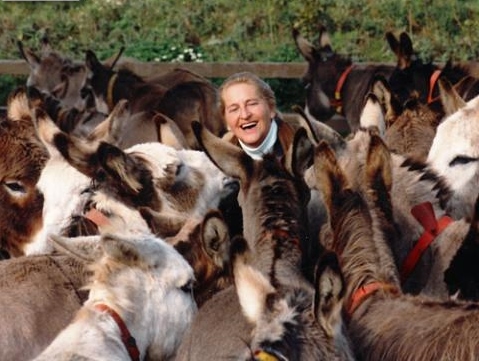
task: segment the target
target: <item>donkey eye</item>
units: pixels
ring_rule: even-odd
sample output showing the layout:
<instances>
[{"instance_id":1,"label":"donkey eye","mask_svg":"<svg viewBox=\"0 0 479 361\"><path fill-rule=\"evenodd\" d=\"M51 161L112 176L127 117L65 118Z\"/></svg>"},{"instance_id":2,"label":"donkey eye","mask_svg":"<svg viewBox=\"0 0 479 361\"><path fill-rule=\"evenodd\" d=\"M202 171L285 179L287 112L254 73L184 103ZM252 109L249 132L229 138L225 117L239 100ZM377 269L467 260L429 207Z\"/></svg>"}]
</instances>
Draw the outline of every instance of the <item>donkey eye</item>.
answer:
<instances>
[{"instance_id":1,"label":"donkey eye","mask_svg":"<svg viewBox=\"0 0 479 361\"><path fill-rule=\"evenodd\" d=\"M26 193L26 191L24 185L20 182L14 181L8 182L9 181L5 182L5 185L10 192L17 193Z\"/></svg>"},{"instance_id":2,"label":"donkey eye","mask_svg":"<svg viewBox=\"0 0 479 361\"><path fill-rule=\"evenodd\" d=\"M467 156L456 156L449 164L449 166L454 166L464 164L468 164L468 163L477 161L479 159Z\"/></svg>"},{"instance_id":3,"label":"donkey eye","mask_svg":"<svg viewBox=\"0 0 479 361\"><path fill-rule=\"evenodd\" d=\"M193 292L194 282L194 280L189 280L187 283L180 287L180 288L183 292L188 293L188 294Z\"/></svg>"}]
</instances>

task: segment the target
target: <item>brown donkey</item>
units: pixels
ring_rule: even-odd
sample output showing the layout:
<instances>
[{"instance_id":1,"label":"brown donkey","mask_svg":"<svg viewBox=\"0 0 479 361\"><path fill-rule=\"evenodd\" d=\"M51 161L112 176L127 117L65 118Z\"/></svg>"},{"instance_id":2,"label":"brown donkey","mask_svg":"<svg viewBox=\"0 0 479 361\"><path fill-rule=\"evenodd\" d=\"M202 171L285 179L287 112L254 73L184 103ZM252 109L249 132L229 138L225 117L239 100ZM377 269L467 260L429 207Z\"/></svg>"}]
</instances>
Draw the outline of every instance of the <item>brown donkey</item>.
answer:
<instances>
[{"instance_id":1,"label":"brown donkey","mask_svg":"<svg viewBox=\"0 0 479 361\"><path fill-rule=\"evenodd\" d=\"M240 288L230 287L220 292L204 304L180 347L177 360L261 359L286 360L351 359L348 344L341 326L341 320L332 316L341 296L333 291L321 294L322 290L315 290L302 274L301 266L302 262L301 239L306 229L304 224L309 191L304 183L303 172L311 162L312 152L311 145L303 129L297 132L292 146L283 163L273 156L266 156L261 160L252 160L242 149L216 137L195 121L194 130L200 143L213 161L223 172L240 180L239 203L242 208L244 223L244 235L251 253L248 257L248 263L265 279L266 293L257 290L255 286ZM258 314L244 309L242 300L250 294L251 298L247 303L265 316L276 313L284 316L274 316L268 324L276 323L275 332L270 328L264 328L261 337L258 317L253 316ZM313 307L314 294L319 298L329 296L335 299L333 308ZM334 283L337 278L332 276L329 282ZM269 346L259 350L256 346ZM254 359L254 351L259 352Z\"/></svg>"},{"instance_id":2,"label":"brown donkey","mask_svg":"<svg viewBox=\"0 0 479 361\"><path fill-rule=\"evenodd\" d=\"M342 270L346 281L346 310L350 318L348 329L358 358L362 360L477 360L479 356L479 331L477 324L479 317L479 307L476 303L440 302L430 298L403 295L400 289L398 274L391 254L387 246L387 238L394 237L392 226L392 208L390 200L390 193L392 179L390 167L390 155L379 136L372 136L365 171L364 181L367 186L366 192L356 189L337 163L334 153L326 143L322 142L315 150L314 169L318 188L322 190L329 213L331 229L334 236L333 246L341 261Z\"/></svg>"}]
</instances>

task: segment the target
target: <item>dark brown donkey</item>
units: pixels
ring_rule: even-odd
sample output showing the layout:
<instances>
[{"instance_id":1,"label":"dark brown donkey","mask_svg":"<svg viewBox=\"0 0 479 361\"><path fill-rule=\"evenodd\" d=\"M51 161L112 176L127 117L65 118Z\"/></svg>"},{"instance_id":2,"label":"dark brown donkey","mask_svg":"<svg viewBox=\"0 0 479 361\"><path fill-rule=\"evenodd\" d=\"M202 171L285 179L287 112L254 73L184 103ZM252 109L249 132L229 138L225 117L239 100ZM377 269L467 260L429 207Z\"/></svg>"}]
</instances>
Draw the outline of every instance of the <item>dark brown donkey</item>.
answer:
<instances>
[{"instance_id":1,"label":"dark brown donkey","mask_svg":"<svg viewBox=\"0 0 479 361\"><path fill-rule=\"evenodd\" d=\"M336 289L330 293L324 289L314 289L301 272L302 254L301 240L306 230L306 203L309 198L309 190L303 181L303 172L310 163L312 154L311 145L303 128L297 132L292 147L282 163L275 156L267 155L261 160L252 160L242 149L216 137L195 121L194 131L208 155L223 172L240 180L239 203L242 208L244 223L244 237L251 252L247 262L257 271L259 283L263 277L267 286L262 289L269 294L249 299L250 308L244 309L242 299L248 296L249 287L241 288L235 271L236 290L232 287L223 290L203 305L190 330L179 349L177 360L222 360L229 359L254 360L252 353L257 352L258 359L289 360L350 359L349 347L342 330L340 318L330 318L341 298ZM313 306L314 297L322 302L329 295L334 306L322 308ZM263 314L266 319L272 315L268 323L277 325L270 332L258 325L264 324ZM259 313L251 312L251 307L256 308ZM327 284L337 282L330 279Z\"/></svg>"},{"instance_id":2,"label":"dark brown donkey","mask_svg":"<svg viewBox=\"0 0 479 361\"><path fill-rule=\"evenodd\" d=\"M318 44L314 45L301 36L297 29L293 29L293 37L300 53L308 63L308 67L303 79L306 90L306 112L321 121L326 121L338 114L345 117L351 131L353 132L359 127L359 119L363 105L363 100L369 90L370 82L376 74L383 74L387 79L394 69L393 65L377 64L354 64L350 58L335 52L331 44L328 33L325 28L321 26L318 39Z\"/></svg>"},{"instance_id":3,"label":"dark brown donkey","mask_svg":"<svg viewBox=\"0 0 479 361\"><path fill-rule=\"evenodd\" d=\"M415 51L410 37L406 32L402 32L397 39L392 32L386 32L386 38L390 47L397 57L397 63L396 68L388 80L391 86L393 93L397 94L403 102L412 96L418 98L423 104L429 104L437 111L441 110L441 102L438 102L439 93L438 78L443 78L455 86L456 90L463 99L467 101L479 94L479 84L477 68L477 62L457 62L449 61L443 66L430 62L424 62Z\"/></svg>"},{"instance_id":4,"label":"dark brown donkey","mask_svg":"<svg viewBox=\"0 0 479 361\"><path fill-rule=\"evenodd\" d=\"M349 316L349 333L353 343L357 357L362 360L476 360L479 356L479 330L476 326L479 318L479 307L476 303L442 302L426 297L403 295L399 282L398 273L386 241L396 234L392 228L392 207L390 201L391 177L389 153L379 137L374 135L370 144L363 182L365 187L365 192L351 187L352 182L343 172L329 146L323 142L316 148L314 164L317 185L323 192L330 217L331 229L334 236L332 244L339 257L346 282L346 311Z\"/></svg>"}]
</instances>

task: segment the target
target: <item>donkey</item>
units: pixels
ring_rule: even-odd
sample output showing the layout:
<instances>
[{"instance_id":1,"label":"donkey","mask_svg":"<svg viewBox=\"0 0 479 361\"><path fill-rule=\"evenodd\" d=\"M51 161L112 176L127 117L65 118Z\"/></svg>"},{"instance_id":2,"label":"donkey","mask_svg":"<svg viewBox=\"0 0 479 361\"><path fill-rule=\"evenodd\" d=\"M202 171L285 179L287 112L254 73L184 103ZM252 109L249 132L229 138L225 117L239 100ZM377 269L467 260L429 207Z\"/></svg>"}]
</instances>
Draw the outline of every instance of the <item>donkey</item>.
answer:
<instances>
[{"instance_id":1,"label":"donkey","mask_svg":"<svg viewBox=\"0 0 479 361\"><path fill-rule=\"evenodd\" d=\"M178 149L185 149L189 148L185 137L174 121L161 113L141 112L132 114L127 100L123 99L118 102L108 116L96 111L79 111L75 108L66 108L55 98L39 91L33 87L28 87L28 97L33 107L39 107L46 112L55 123L63 132L88 139L101 139L117 146L122 149L126 149L136 144L157 141Z\"/></svg>"},{"instance_id":2,"label":"donkey","mask_svg":"<svg viewBox=\"0 0 479 361\"><path fill-rule=\"evenodd\" d=\"M244 237L251 252L248 263L264 276L273 288L290 289L288 292L309 294L312 301L314 292L310 284L302 273L302 236L306 230L306 204L309 198L309 191L304 183L303 174L311 159L311 145L303 128L297 132L291 148L282 162L272 155L267 155L261 160L252 160L242 149L216 137L197 122L193 122L194 130L200 143L214 163L226 173L240 179L240 190L238 196L238 201L242 209L244 221ZM248 338L254 328L243 315L237 293L234 287L229 287L214 296L202 306L179 350L177 360L240 358L252 353L242 340ZM286 350L282 345L289 344L286 340L290 337L306 340L310 332L317 334L308 328L319 323L309 323L307 329L294 329L302 335L295 335L289 331L288 320L267 343L273 348L262 351L275 355L284 353L306 358L312 351L301 350L303 343L293 342L294 350ZM307 312L312 309L304 310L297 304L292 304L278 300L285 307L298 310L292 314ZM332 343L344 338L340 326L329 339ZM334 350L339 355L349 354L339 346ZM261 308L265 307L261 298L254 303ZM328 308L326 319L331 315ZM307 347L312 346L308 340Z\"/></svg>"},{"instance_id":3,"label":"donkey","mask_svg":"<svg viewBox=\"0 0 479 361\"><path fill-rule=\"evenodd\" d=\"M40 176L42 168L46 164L48 157L47 150L38 137L32 119L24 87L19 87L10 93L7 100L7 118L0 120L0 151L2 155L0 166L0 215L0 225L1 233L0 240L1 258L12 256L18 256L22 254L22 245L38 231L42 220L41 212L43 201L42 197L35 186Z\"/></svg>"},{"instance_id":4,"label":"donkey","mask_svg":"<svg viewBox=\"0 0 479 361\"><path fill-rule=\"evenodd\" d=\"M148 226L137 209L147 207L175 220L168 229L162 229L164 238L174 235L183 240L202 218L210 208L216 208L224 197L228 197L236 187L237 182L226 176L211 163L203 152L190 150L177 150L157 142L138 144L124 151L111 144L95 140L86 140L72 136L60 131L44 112L37 108L37 125L39 136L47 146L51 155L40 176L38 188L44 196L43 217L43 225L24 247L24 253L29 254L49 251L46 242L47 233L61 234L63 229L68 228L71 217L89 213L96 210L108 215L113 206L126 222L131 218L130 224L141 230ZM124 221L120 221L120 225L125 226Z\"/></svg>"},{"instance_id":5,"label":"donkey","mask_svg":"<svg viewBox=\"0 0 479 361\"><path fill-rule=\"evenodd\" d=\"M344 285L344 280L338 263L331 262L327 256L321 258L315 271L322 277L316 276L314 302L311 293L304 289L291 288L280 285L274 286L268 278L247 262L251 252L244 238L236 237L231 251L235 285L241 307L244 314L254 326L248 346L248 350L241 360L319 360L340 359L353 360L354 356L350 348L348 338L340 339L335 337L336 329L342 327L342 319L341 315ZM338 348L343 351L343 355L338 352Z\"/></svg>"},{"instance_id":6,"label":"donkey","mask_svg":"<svg viewBox=\"0 0 479 361\"><path fill-rule=\"evenodd\" d=\"M321 26L319 34L317 47L306 40L297 29L293 29L293 37L298 50L308 63L308 68L303 78L306 91L306 103L305 110L318 120L325 121L337 114L344 116L347 121L351 132L355 132L359 125L359 119L361 112L364 98L369 90L370 82L376 74L383 74L387 80L395 68L391 65L381 64L354 64L350 58L334 52L326 29Z\"/></svg>"},{"instance_id":7,"label":"donkey","mask_svg":"<svg viewBox=\"0 0 479 361\"><path fill-rule=\"evenodd\" d=\"M71 320L72 316L82 305L88 297L88 292L82 289L90 276L90 271L85 267L84 262L64 254L40 255L25 257L16 257L0 262L0 306L2 310L0 314L0 346L2 359L6 360L29 361L41 352Z\"/></svg>"},{"instance_id":8,"label":"donkey","mask_svg":"<svg viewBox=\"0 0 479 361\"><path fill-rule=\"evenodd\" d=\"M444 279L444 273L457 250L463 241L471 225L464 219L455 220L447 215L446 208L452 193L445 179L437 174L427 163L401 154L391 152L392 184L391 194L394 222L398 235L389 245L393 253L395 262L400 272L403 291L414 294L423 293L445 298L449 297ZM325 125L315 128L316 144L321 140L327 141L334 149L338 160L356 186L361 186L367 157L367 152L371 138L369 127L374 127L384 121L380 104L377 98L372 94L367 97L361 120L361 128L347 141ZM434 228L440 223L440 232ZM310 186L315 184L308 180Z\"/></svg>"},{"instance_id":9,"label":"donkey","mask_svg":"<svg viewBox=\"0 0 479 361\"><path fill-rule=\"evenodd\" d=\"M86 108L86 100L81 95L81 89L87 76L86 67L82 64L77 64L53 49L47 37L41 38L41 45L40 54L36 54L31 48L25 48L21 42L17 43L20 54L26 61L30 68L30 73L27 80L27 86L33 86L44 92L52 95L61 101L64 106L69 107L74 107L81 111Z\"/></svg>"},{"instance_id":10,"label":"donkey","mask_svg":"<svg viewBox=\"0 0 479 361\"><path fill-rule=\"evenodd\" d=\"M438 128L427 158L428 164L447 180L451 187L453 194L447 206L448 213L454 218L458 219L464 217L467 219L471 219L473 215L474 203L478 195L477 186L479 174L478 161L478 151L476 146L478 139L478 128L475 124L479 124L476 120L479 114L479 96L468 101L466 105L442 121Z\"/></svg>"},{"instance_id":11,"label":"donkey","mask_svg":"<svg viewBox=\"0 0 479 361\"><path fill-rule=\"evenodd\" d=\"M21 41L17 43L20 54L27 62L30 68L30 73L28 77L26 85L35 87L59 100L62 105L67 108L73 108L79 111L90 111L93 99L91 94L84 87L87 76L87 69L85 64L75 62L71 59L58 52L53 49L47 36L44 36L41 40L41 45L40 54L35 53L32 49L24 47ZM105 66L114 68L125 48L121 48L118 54L104 61Z\"/></svg>"},{"instance_id":12,"label":"donkey","mask_svg":"<svg viewBox=\"0 0 479 361\"><path fill-rule=\"evenodd\" d=\"M378 135L374 136L370 145L363 181L364 189L358 189L355 185L356 181L346 175L336 160L334 153L324 141L316 147L313 167L316 180L316 187L322 190L330 217L330 230L333 237L332 247L339 257L346 283L345 297L348 329L356 356L362 360L452 360L476 360L479 354L479 341L475 333L479 309L477 303L443 302L421 296L409 296L402 293L397 269L387 244L389 238L394 237L395 233L392 223L390 154ZM422 342L418 342L419 334Z\"/></svg>"},{"instance_id":13,"label":"donkey","mask_svg":"<svg viewBox=\"0 0 479 361\"><path fill-rule=\"evenodd\" d=\"M174 120L185 136L191 149L198 149L198 145L191 129L191 120L198 120L216 135L221 136L226 132L226 127L221 117L217 103L217 90L210 81L205 78L182 82L175 81L172 86L165 86L158 82L147 81L128 69L121 69L116 72L100 63L93 51L86 51L86 64L89 70L88 87L92 89L95 97L95 103L98 110L105 113L109 113L120 99L128 99L132 113L143 111L157 111ZM181 72L177 72L178 76L182 76Z\"/></svg>"},{"instance_id":14,"label":"donkey","mask_svg":"<svg viewBox=\"0 0 479 361\"><path fill-rule=\"evenodd\" d=\"M416 158L425 161L435 135L437 126L441 120L442 114L437 113L417 99L411 98L402 105L393 93L386 79L382 76L378 76L372 81L371 92L376 95L383 109L385 124L376 124L380 128L385 128L383 137L387 145L391 151Z\"/></svg>"},{"instance_id":15,"label":"donkey","mask_svg":"<svg viewBox=\"0 0 479 361\"><path fill-rule=\"evenodd\" d=\"M477 80L477 62L455 63L449 61L442 67L431 62L425 63L416 53L413 46L412 41L406 32L401 33L398 40L392 32L386 32L386 38L390 47L397 57L397 66L393 73L389 79L393 92L399 95L403 102L412 95L418 98L422 103L427 104L435 103L439 93L438 84L437 82L440 77L444 78L454 85L457 85L457 90L462 97L466 100L470 100L479 94L479 83ZM436 102L435 107L440 111L440 103Z\"/></svg>"},{"instance_id":16,"label":"donkey","mask_svg":"<svg viewBox=\"0 0 479 361\"><path fill-rule=\"evenodd\" d=\"M83 359L87 360L104 359L131 360L158 359L172 359L181 340L196 312L196 305L192 296L193 270L180 254L162 240L147 234L142 236L124 237L105 235L101 237L101 246L103 253L99 260L92 261L93 274L89 288L89 297L72 321L35 360L70 359ZM52 239L68 248L68 242L58 237Z\"/></svg>"}]
</instances>

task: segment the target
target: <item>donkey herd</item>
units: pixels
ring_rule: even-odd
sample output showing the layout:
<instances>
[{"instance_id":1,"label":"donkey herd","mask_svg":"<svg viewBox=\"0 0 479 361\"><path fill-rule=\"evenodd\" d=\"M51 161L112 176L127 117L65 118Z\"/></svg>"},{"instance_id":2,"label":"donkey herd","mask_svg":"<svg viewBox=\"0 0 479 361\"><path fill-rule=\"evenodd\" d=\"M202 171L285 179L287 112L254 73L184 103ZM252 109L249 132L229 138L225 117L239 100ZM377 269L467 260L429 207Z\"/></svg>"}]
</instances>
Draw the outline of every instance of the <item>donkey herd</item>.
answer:
<instances>
[{"instance_id":1,"label":"donkey herd","mask_svg":"<svg viewBox=\"0 0 479 361\"><path fill-rule=\"evenodd\" d=\"M306 91L305 108L295 107L295 116L287 119L296 131L291 147L281 159L269 154L257 161L223 138L227 130L219 112L217 87L205 77L180 68L145 80L121 64L121 54L101 62L91 49L80 64L55 51L46 37L37 51L17 44L31 71L26 84L10 92L6 114L0 121L0 309L0 360L257 360L261 361L374 360L479 360L479 110L479 62L425 63L416 53L408 33L384 36L397 60L396 64L354 64L350 58L334 51L326 29L320 27L317 42L308 41L294 28L292 38L308 66L303 79Z\"/></svg>"}]
</instances>

